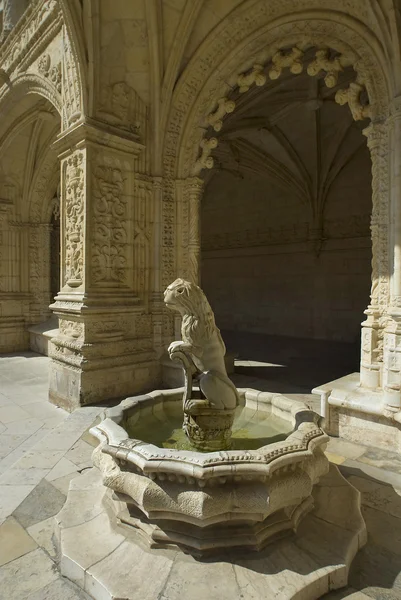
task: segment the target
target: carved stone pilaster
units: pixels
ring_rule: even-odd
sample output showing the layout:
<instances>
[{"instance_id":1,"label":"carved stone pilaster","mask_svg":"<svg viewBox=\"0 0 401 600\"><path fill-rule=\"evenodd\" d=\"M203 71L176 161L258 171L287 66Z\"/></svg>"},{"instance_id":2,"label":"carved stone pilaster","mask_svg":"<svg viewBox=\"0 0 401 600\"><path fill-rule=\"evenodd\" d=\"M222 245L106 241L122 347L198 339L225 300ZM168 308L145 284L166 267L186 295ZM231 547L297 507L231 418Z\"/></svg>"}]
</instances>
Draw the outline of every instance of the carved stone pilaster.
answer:
<instances>
[{"instance_id":1,"label":"carved stone pilaster","mask_svg":"<svg viewBox=\"0 0 401 600\"><path fill-rule=\"evenodd\" d=\"M200 282L200 205L203 189L203 181L198 178L190 178L186 180L186 186L185 193L188 198L189 209L188 220L188 267L188 280L199 285Z\"/></svg>"},{"instance_id":2,"label":"carved stone pilaster","mask_svg":"<svg viewBox=\"0 0 401 600\"><path fill-rule=\"evenodd\" d=\"M181 224L181 239L179 245L179 255L178 259L179 271L179 275L184 277L194 283L198 284L200 280L200 205L203 189L203 181L196 177L191 177L184 180L179 180L176 182L177 198L179 209L179 220Z\"/></svg>"},{"instance_id":3,"label":"carved stone pilaster","mask_svg":"<svg viewBox=\"0 0 401 600\"><path fill-rule=\"evenodd\" d=\"M389 263L387 267L387 278L390 284L386 326L384 336L383 379L384 397L387 405L396 408L401 408L401 173L399 165L399 158L401 151L401 96L394 99L390 109L390 116L387 122L389 135L388 161L390 165L389 198L389 212L387 220L388 232L387 244L391 251Z\"/></svg>"},{"instance_id":4,"label":"carved stone pilaster","mask_svg":"<svg viewBox=\"0 0 401 600\"><path fill-rule=\"evenodd\" d=\"M364 131L371 156L372 164L372 206L371 227L372 249L372 278L370 303L365 312L367 319L362 324L361 361L361 385L373 389L380 387L382 383L384 331L387 319L386 311L389 293L388 276L388 167L388 127L386 123L371 123Z\"/></svg>"},{"instance_id":5,"label":"carved stone pilaster","mask_svg":"<svg viewBox=\"0 0 401 600\"><path fill-rule=\"evenodd\" d=\"M123 137L112 134L103 126L81 124L67 134L61 136L56 144L61 157L61 237L62 287L51 308L59 318L60 330L52 345L50 377L50 399L70 409L81 405L132 393L143 389L154 374L156 367L153 347L151 318L139 299L145 292L136 285L145 286L143 279L135 270L135 235L146 238L149 218L141 219L141 208L149 199L146 195L142 198L135 176L136 159L143 147L127 134Z\"/></svg>"},{"instance_id":6,"label":"carved stone pilaster","mask_svg":"<svg viewBox=\"0 0 401 600\"><path fill-rule=\"evenodd\" d=\"M29 291L31 296L30 307L30 323L37 323L46 319L49 315L49 311L48 307L51 300L51 295L49 275L50 271L50 243L51 225L46 223L32 223L28 225L29 233Z\"/></svg>"}]
</instances>

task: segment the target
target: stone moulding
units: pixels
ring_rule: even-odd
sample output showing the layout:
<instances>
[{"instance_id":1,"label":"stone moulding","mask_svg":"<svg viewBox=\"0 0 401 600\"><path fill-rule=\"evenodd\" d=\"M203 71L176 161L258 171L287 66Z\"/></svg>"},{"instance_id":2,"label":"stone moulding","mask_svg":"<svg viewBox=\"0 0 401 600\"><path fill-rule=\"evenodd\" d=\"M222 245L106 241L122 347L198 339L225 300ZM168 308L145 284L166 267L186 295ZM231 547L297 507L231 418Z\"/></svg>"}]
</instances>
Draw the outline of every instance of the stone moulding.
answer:
<instances>
[{"instance_id":1,"label":"stone moulding","mask_svg":"<svg viewBox=\"0 0 401 600\"><path fill-rule=\"evenodd\" d=\"M319 417L302 403L290 400L278 394L271 394L249 389L239 390L241 405L251 409L277 416L289 422L293 428L286 440L263 446L256 450L232 450L204 453L192 451L161 448L137 439L128 439L123 424L128 418L131 425L143 417L152 415L161 421L165 419L164 410L177 414L181 407L183 388L172 390L155 391L147 395L127 399L118 406L104 412L100 423L90 430L101 441L93 455L94 464L101 472L104 485L117 492L117 497L126 508L116 511L121 522L138 528L152 545L178 545L200 554L224 547L247 547L256 551L273 539L295 530L302 519L313 508L312 491L319 478L327 473L329 464L324 452L328 437L319 426Z\"/></svg>"}]
</instances>

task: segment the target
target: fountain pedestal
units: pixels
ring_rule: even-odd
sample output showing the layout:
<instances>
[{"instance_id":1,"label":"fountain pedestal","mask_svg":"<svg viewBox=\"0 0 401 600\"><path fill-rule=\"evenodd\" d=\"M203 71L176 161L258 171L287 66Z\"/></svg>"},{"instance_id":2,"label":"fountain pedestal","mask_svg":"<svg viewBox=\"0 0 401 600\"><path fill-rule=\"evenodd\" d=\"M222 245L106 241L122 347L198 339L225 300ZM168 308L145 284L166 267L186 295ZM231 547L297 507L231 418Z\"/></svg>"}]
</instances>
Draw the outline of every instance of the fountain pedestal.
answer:
<instances>
[{"instance_id":1,"label":"fountain pedestal","mask_svg":"<svg viewBox=\"0 0 401 600\"><path fill-rule=\"evenodd\" d=\"M347 585L349 568L356 553L366 542L366 529L360 510L359 492L342 477L336 466L330 465L329 471L314 487L312 494L314 507L299 525L296 535L279 540L259 552L241 552L225 549L218 554L215 561L203 561L179 551L173 546L166 549L151 549L143 542L143 535L131 527L123 526L118 515L125 505L113 499L113 491L103 485L101 473L95 467L71 481L66 503L56 518L56 538L59 548L61 573L79 585L96 600L152 600L159 597L168 600L190 599L232 600L241 596L241 600L265 600L270 597L279 600L320 599L327 593Z\"/></svg>"}]
</instances>

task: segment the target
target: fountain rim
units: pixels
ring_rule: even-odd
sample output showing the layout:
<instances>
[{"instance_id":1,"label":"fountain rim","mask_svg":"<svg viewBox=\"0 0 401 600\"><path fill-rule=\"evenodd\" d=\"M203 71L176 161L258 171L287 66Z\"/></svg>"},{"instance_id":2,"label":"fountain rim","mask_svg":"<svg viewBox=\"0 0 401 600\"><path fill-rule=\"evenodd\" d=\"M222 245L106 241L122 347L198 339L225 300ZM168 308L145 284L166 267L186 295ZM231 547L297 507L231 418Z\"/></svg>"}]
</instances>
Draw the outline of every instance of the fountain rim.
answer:
<instances>
[{"instance_id":1,"label":"fountain rim","mask_svg":"<svg viewBox=\"0 0 401 600\"><path fill-rule=\"evenodd\" d=\"M315 414L305 403L290 399L281 394L260 391L250 388L239 388L238 392L245 406L256 409L270 405L286 412L296 423L295 429L285 440L266 445L254 450L229 450L201 453L196 451L161 448L151 443L127 437L127 431L120 425L127 411L135 412L152 408L156 405L181 400L184 388L177 388L170 390L156 390L147 394L125 399L115 407L107 409L101 415L102 421L89 430L99 441L101 451L119 461L124 461L150 478L160 478L160 474L164 474L168 477L181 477L197 480L232 477L255 477L266 478L279 468L287 466L295 469L298 463L312 456L315 447L327 443L329 438L313 418Z\"/></svg>"}]
</instances>

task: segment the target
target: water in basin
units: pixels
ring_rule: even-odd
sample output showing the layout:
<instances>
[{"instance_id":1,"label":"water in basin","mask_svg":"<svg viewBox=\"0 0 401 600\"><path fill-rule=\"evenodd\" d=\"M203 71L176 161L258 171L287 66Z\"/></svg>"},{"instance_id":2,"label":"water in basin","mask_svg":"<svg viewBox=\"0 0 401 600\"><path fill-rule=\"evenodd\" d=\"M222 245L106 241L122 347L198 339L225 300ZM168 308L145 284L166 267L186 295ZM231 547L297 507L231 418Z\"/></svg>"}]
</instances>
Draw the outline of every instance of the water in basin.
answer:
<instances>
[{"instance_id":1,"label":"water in basin","mask_svg":"<svg viewBox=\"0 0 401 600\"><path fill-rule=\"evenodd\" d=\"M267 412L256 411L240 405L236 411L231 440L231 450L253 450L275 442L284 440L293 430L291 423ZM128 417L123 426L126 430L130 438L143 440L144 442L151 443L159 447L183 450L194 450L182 429L183 413L169 412L168 408L157 418L153 415L141 416L135 423Z\"/></svg>"}]
</instances>

